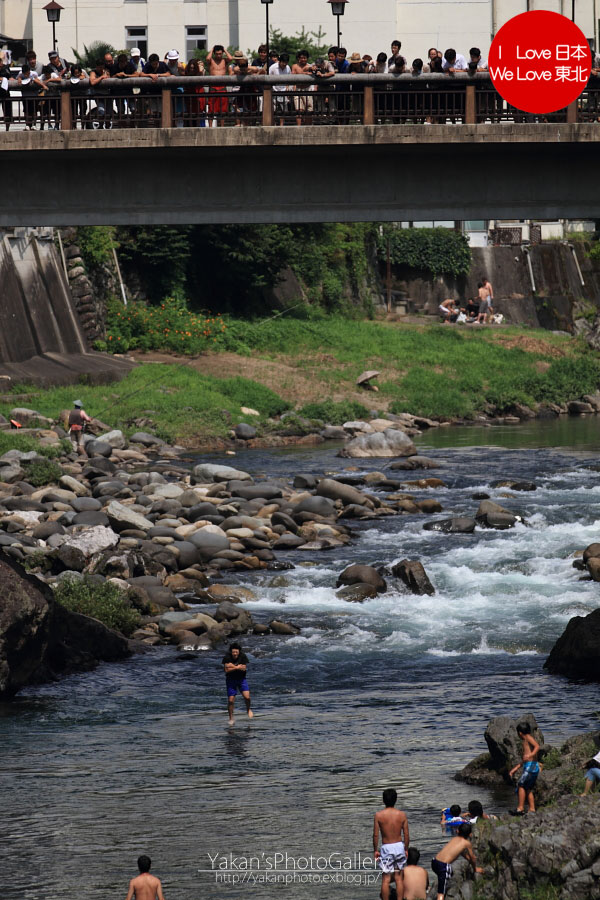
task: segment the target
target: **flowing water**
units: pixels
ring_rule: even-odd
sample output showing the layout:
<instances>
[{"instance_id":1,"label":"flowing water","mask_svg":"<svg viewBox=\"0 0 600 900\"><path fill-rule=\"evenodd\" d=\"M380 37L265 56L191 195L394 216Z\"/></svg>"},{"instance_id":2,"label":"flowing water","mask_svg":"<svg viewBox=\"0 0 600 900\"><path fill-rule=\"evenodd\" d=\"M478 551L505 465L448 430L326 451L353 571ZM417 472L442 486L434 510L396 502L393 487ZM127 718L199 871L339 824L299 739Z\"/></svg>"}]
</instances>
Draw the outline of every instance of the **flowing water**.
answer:
<instances>
[{"instance_id":1,"label":"flowing water","mask_svg":"<svg viewBox=\"0 0 600 900\"><path fill-rule=\"evenodd\" d=\"M53 684L25 690L15 702L0 707L2 816L0 820L2 898L8 900L107 898L122 895L140 852L150 853L169 900L240 896L308 898L377 896L378 886L359 880L357 853L369 855L372 818L386 786L395 786L410 823L412 840L427 862L444 839L438 823L441 806L478 797L491 812L513 804L510 792L494 794L453 781L452 775L485 747L483 732L490 716L534 710L548 742L597 725L598 686L573 684L543 672L544 657L570 618L598 607L598 587L572 568L572 553L600 537L600 448L596 418L501 428L443 428L424 435L418 448L444 463L429 474L443 478L448 487L420 493L441 500L445 515L471 513L478 507L472 493L482 491L525 516L528 523L506 532L476 530L474 535L443 535L423 530L424 516L405 516L352 524L356 539L337 552L289 555L297 568L285 573L265 572L244 577L260 598L246 605L259 622L278 616L301 625L301 635L290 639L248 637L249 676L257 717L250 725L239 709L235 729L227 728L220 656L216 650L185 661L170 647ZM392 591L361 604L346 603L335 596L336 575L351 561L386 565L404 557L421 559L437 589L432 598ZM290 473L339 471L348 464L329 449L239 453L235 464L256 474L290 478ZM539 489L507 498L489 483L503 477L534 480ZM249 856L257 881L238 871L238 884L219 882L211 866L241 867ZM323 866L343 866L345 875L327 886L314 882ZM263 883L264 872L275 867L287 885ZM385 460L356 461L363 470L385 469Z\"/></svg>"}]
</instances>

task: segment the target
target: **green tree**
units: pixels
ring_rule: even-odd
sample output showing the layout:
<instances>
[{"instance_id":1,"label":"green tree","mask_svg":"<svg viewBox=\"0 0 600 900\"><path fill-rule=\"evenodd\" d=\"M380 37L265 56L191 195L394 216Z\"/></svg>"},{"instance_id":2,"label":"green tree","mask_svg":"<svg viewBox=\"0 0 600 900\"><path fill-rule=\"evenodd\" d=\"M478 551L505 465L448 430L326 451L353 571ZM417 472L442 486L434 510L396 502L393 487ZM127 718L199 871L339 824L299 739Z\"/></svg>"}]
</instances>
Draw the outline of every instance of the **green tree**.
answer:
<instances>
[{"instance_id":1,"label":"green tree","mask_svg":"<svg viewBox=\"0 0 600 900\"><path fill-rule=\"evenodd\" d=\"M119 255L126 277L132 275L138 280L145 295L152 303L158 303L168 296L185 296L186 279L192 248L190 237L194 226L164 226L126 226L117 229L117 237L119 244Z\"/></svg>"},{"instance_id":2,"label":"green tree","mask_svg":"<svg viewBox=\"0 0 600 900\"><path fill-rule=\"evenodd\" d=\"M330 44L325 42L326 34L319 25L318 31L306 31L304 27L293 36L285 35L278 29L271 28L269 41L270 47L279 53L288 52L292 61L299 50L304 49L309 52L309 58L313 60L319 57L326 57Z\"/></svg>"},{"instance_id":3,"label":"green tree","mask_svg":"<svg viewBox=\"0 0 600 900\"><path fill-rule=\"evenodd\" d=\"M87 71L95 67L98 61L103 58L106 53L116 54L116 50L110 43L99 40L91 43L89 46L83 45L83 52L81 55L74 47L72 50L76 61Z\"/></svg>"}]
</instances>

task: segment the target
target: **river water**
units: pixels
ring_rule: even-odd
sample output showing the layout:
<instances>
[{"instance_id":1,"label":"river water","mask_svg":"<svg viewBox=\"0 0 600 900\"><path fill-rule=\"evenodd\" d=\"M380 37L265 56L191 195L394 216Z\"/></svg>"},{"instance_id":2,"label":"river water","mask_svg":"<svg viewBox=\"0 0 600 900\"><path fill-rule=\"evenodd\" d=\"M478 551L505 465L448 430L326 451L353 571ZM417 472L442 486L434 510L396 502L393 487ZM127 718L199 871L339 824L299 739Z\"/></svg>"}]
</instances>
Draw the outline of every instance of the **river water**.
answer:
<instances>
[{"instance_id":1,"label":"river water","mask_svg":"<svg viewBox=\"0 0 600 900\"><path fill-rule=\"evenodd\" d=\"M385 787L395 786L426 865L440 845L439 809L450 803L479 798L490 811L501 811L514 802L510 793L493 794L455 782L451 776L485 747L483 732L490 716L535 711L547 741L557 742L576 731L594 727L600 703L597 686L573 684L543 672L543 659L571 616L597 608L599 585L580 581L570 555L600 537L600 445L596 418L507 427L441 429L424 434L418 447L444 464L429 474L441 477L448 487L420 493L441 500L445 514L473 513L479 503L471 495L480 490L526 517L528 524L506 532L476 530L474 535L449 536L423 530L424 516L404 516L351 525L357 532L353 543L334 553L290 554L295 570L244 576L260 599L247 605L258 622L280 617L301 625L301 635L290 639L248 637L249 675L257 717L250 725L239 709L235 729L227 728L220 651L184 660L170 647L56 683L25 690L15 702L0 707L2 814L0 818L2 900L105 898L123 896L139 853L150 853L168 900L200 900L233 896L312 898L378 896L378 887L354 871L370 853L372 818ZM350 562L389 564L404 557L421 559L437 589L432 598L392 591L360 605L335 598L336 575ZM385 461L340 461L331 448L278 452L250 451L235 458L239 468L276 477L340 470L352 462L367 471L385 468ZM539 489L506 498L489 483L501 477L534 480ZM238 870L250 856L253 876L236 871L237 885L210 870L223 865ZM315 883L325 867L343 867L332 884ZM275 867L286 884L264 883L265 873ZM288 584L271 585L274 577L284 575Z\"/></svg>"}]
</instances>

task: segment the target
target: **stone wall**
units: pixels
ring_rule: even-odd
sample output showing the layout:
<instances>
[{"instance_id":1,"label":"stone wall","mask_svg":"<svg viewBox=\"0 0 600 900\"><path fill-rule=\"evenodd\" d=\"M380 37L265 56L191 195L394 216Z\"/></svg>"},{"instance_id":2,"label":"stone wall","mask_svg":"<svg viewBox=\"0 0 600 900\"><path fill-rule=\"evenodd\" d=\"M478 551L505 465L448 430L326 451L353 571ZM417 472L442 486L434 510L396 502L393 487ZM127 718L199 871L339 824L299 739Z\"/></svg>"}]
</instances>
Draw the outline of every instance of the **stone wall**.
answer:
<instances>
[{"instance_id":1,"label":"stone wall","mask_svg":"<svg viewBox=\"0 0 600 900\"><path fill-rule=\"evenodd\" d=\"M74 226L61 229L61 234L66 262L70 290L79 319L89 347L93 346L93 342L104 337L106 312L104 285L98 285L98 277L93 277L87 268L77 241L77 230ZM107 272L107 280L111 277L111 273Z\"/></svg>"}]
</instances>

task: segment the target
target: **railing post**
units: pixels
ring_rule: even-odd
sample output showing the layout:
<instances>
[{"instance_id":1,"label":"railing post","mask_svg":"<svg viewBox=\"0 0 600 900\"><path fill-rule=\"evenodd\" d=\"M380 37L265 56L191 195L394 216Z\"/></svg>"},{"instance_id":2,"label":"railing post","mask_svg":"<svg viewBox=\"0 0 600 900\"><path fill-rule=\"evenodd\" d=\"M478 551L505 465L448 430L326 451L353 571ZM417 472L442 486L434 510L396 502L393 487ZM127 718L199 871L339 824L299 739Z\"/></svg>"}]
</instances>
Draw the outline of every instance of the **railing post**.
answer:
<instances>
[{"instance_id":1,"label":"railing post","mask_svg":"<svg viewBox=\"0 0 600 900\"><path fill-rule=\"evenodd\" d=\"M476 89L475 84L468 84L466 87L465 110L465 124L476 124Z\"/></svg>"},{"instance_id":2,"label":"railing post","mask_svg":"<svg viewBox=\"0 0 600 900\"><path fill-rule=\"evenodd\" d=\"M365 85L364 94L363 125L371 125L375 124L374 95L374 89L373 85Z\"/></svg>"},{"instance_id":3,"label":"railing post","mask_svg":"<svg viewBox=\"0 0 600 900\"><path fill-rule=\"evenodd\" d=\"M575 100L567 106L567 124L573 124L577 123L578 115L577 117L578 109L578 100Z\"/></svg>"},{"instance_id":4,"label":"railing post","mask_svg":"<svg viewBox=\"0 0 600 900\"><path fill-rule=\"evenodd\" d=\"M263 85L263 91L262 98L263 102L262 113L262 126L273 126L273 89L271 86Z\"/></svg>"},{"instance_id":5,"label":"railing post","mask_svg":"<svg viewBox=\"0 0 600 900\"><path fill-rule=\"evenodd\" d=\"M61 91L60 102L60 114L61 130L71 130L73 127L72 118L71 95L70 90L66 89L66 90Z\"/></svg>"},{"instance_id":6,"label":"railing post","mask_svg":"<svg viewBox=\"0 0 600 900\"><path fill-rule=\"evenodd\" d=\"M173 119L172 112L172 95L171 90L167 88L162 90L161 128L172 128L172 123Z\"/></svg>"}]
</instances>

